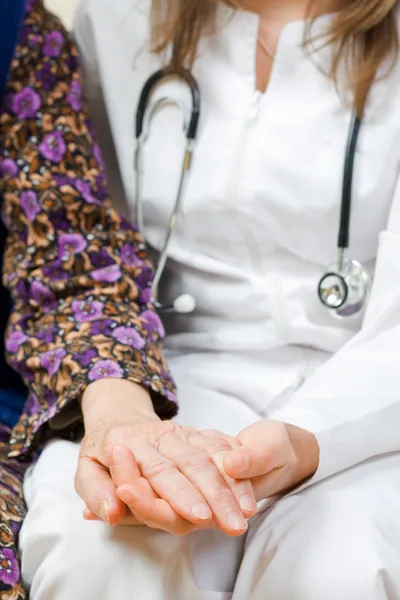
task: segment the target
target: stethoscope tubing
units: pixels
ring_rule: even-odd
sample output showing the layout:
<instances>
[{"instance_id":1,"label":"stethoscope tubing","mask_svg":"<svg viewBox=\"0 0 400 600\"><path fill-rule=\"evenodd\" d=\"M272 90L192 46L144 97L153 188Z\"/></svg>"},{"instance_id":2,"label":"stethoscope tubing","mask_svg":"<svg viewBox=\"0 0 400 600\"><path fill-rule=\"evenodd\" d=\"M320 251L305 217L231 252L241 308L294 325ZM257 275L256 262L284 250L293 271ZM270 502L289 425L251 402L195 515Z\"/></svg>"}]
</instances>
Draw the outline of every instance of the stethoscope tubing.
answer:
<instances>
[{"instance_id":1,"label":"stethoscope tubing","mask_svg":"<svg viewBox=\"0 0 400 600\"><path fill-rule=\"evenodd\" d=\"M144 85L138 103L135 122L136 149L135 156L136 186L136 218L139 229L143 232L144 228L142 209L142 148L147 135L145 124L145 119L151 96L156 87L167 78L178 78L184 81L190 89L192 105L186 129L186 147L181 171L181 175L168 227L153 280L152 289L153 302L156 309L169 312L174 309L174 304L164 306L158 299L158 287L168 259L168 251L182 204L186 180L190 168L194 143L197 136L201 110L201 96L199 87L195 78L188 69L170 64L151 75ZM317 292L321 303L331 311L339 311L347 303L349 296L349 291L346 272L346 267L356 265L361 267L362 272L359 278L360 286L369 281L369 277L364 268L355 261L346 260L345 253L349 246L355 159L362 120L357 114L353 113L350 125L344 160L340 217L337 245L337 262L334 268L329 269L319 280ZM331 304L323 284L331 277L336 279L339 283L337 303ZM365 292L369 291L360 289Z\"/></svg>"}]
</instances>

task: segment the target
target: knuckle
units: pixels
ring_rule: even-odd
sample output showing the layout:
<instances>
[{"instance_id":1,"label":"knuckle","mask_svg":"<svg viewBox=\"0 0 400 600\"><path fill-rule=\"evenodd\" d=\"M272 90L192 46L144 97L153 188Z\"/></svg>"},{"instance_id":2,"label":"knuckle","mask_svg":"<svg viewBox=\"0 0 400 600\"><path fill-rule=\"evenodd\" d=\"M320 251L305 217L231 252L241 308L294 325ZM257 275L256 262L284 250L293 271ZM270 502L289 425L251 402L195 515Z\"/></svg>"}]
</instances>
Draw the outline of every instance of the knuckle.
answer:
<instances>
[{"instance_id":1,"label":"knuckle","mask_svg":"<svg viewBox=\"0 0 400 600\"><path fill-rule=\"evenodd\" d=\"M204 451L197 451L189 454L182 459L182 467L186 470L191 471L195 473L203 471L209 468L211 465L210 459L208 453Z\"/></svg>"},{"instance_id":2,"label":"knuckle","mask_svg":"<svg viewBox=\"0 0 400 600\"><path fill-rule=\"evenodd\" d=\"M158 478L161 476L170 474L174 469L174 465L167 459L161 457L157 460L153 460L145 466L145 476L151 480L152 479Z\"/></svg>"},{"instance_id":3,"label":"knuckle","mask_svg":"<svg viewBox=\"0 0 400 600\"><path fill-rule=\"evenodd\" d=\"M220 505L224 505L231 504L233 500L233 497L232 492L228 487L218 486L214 491L213 495L212 497L215 502Z\"/></svg>"},{"instance_id":4,"label":"knuckle","mask_svg":"<svg viewBox=\"0 0 400 600\"><path fill-rule=\"evenodd\" d=\"M211 440L210 444L207 445L208 450L211 454L215 454L225 452L231 450L231 446L227 440L221 439L217 439L219 440Z\"/></svg>"},{"instance_id":5,"label":"knuckle","mask_svg":"<svg viewBox=\"0 0 400 600\"><path fill-rule=\"evenodd\" d=\"M208 430L203 433L204 443L205 447L211 451L221 451L231 449L231 445L230 441L228 437L216 430Z\"/></svg>"}]
</instances>

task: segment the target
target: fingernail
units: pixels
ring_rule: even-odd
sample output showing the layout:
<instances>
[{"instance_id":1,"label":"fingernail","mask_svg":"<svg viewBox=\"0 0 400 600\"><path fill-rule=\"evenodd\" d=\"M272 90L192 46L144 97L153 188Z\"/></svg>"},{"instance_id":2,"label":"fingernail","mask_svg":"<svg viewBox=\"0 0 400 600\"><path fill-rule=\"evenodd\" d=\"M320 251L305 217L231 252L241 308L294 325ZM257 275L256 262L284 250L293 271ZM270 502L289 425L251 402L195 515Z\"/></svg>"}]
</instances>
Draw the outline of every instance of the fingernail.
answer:
<instances>
[{"instance_id":1,"label":"fingernail","mask_svg":"<svg viewBox=\"0 0 400 600\"><path fill-rule=\"evenodd\" d=\"M211 511L208 506L202 503L196 503L192 508L192 512L195 517L199 519L206 520L211 519L212 515Z\"/></svg>"},{"instance_id":2,"label":"fingernail","mask_svg":"<svg viewBox=\"0 0 400 600\"><path fill-rule=\"evenodd\" d=\"M256 504L252 497L249 495L243 495L240 497L239 504L241 509L247 512L250 512L255 510L256 508Z\"/></svg>"},{"instance_id":3,"label":"fingernail","mask_svg":"<svg viewBox=\"0 0 400 600\"><path fill-rule=\"evenodd\" d=\"M103 521L105 521L108 525L112 525L111 524L109 516L109 507L108 503L104 500L102 500L99 504L98 509L99 515Z\"/></svg>"},{"instance_id":4,"label":"fingernail","mask_svg":"<svg viewBox=\"0 0 400 600\"><path fill-rule=\"evenodd\" d=\"M244 530L247 528L247 524L243 517L237 513L233 512L229 513L227 518L227 522L230 528L237 531Z\"/></svg>"}]
</instances>

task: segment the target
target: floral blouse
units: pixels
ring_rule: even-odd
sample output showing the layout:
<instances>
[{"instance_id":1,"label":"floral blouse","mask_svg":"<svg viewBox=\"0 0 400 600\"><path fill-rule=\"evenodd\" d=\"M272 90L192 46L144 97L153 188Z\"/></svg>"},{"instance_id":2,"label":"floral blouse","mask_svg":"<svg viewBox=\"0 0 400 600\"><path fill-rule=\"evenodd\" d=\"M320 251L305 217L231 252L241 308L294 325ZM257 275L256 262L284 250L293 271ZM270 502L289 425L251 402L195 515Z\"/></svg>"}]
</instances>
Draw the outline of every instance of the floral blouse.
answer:
<instances>
[{"instance_id":1,"label":"floral blouse","mask_svg":"<svg viewBox=\"0 0 400 600\"><path fill-rule=\"evenodd\" d=\"M24 411L10 435L0 424L0 599L19 600L25 597L20 583L15 548L18 531L24 515L24 506L21 485L24 469L40 445L52 435L76 436L81 420L79 400L89 382L108 377L128 379L148 387L152 394L155 409L162 418L169 418L176 413L175 387L162 354L163 327L151 304L150 287L153 272L143 239L134 227L113 210L107 192L101 154L94 142L83 95L76 48L57 19L44 9L43 0L30 0L0 114L2 215L8 232L2 282L12 293L13 307L6 343L9 362L23 377L30 391Z\"/></svg>"}]
</instances>

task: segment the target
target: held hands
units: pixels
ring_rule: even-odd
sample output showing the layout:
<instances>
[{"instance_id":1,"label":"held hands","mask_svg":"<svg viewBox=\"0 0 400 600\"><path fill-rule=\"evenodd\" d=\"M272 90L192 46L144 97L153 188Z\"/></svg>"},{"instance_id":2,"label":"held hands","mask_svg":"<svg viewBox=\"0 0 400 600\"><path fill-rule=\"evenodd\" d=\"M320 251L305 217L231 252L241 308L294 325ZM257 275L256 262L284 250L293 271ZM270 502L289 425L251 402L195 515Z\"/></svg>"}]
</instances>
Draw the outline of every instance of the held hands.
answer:
<instances>
[{"instance_id":1,"label":"held hands","mask_svg":"<svg viewBox=\"0 0 400 600\"><path fill-rule=\"evenodd\" d=\"M246 520L255 514L256 503L251 483L244 478L237 482L227 475L223 467L224 456L240 445L236 439L214 431L200 432L192 428L181 427L172 421L163 422L155 415L147 391L129 382L108 380L91 384L84 396L82 406L84 414L86 435L82 443L76 478L76 488L90 512L86 512L86 519L100 518L111 524L142 524L178 535L185 535L199 528L218 527L228 535L241 535L248 529ZM110 396L117 399L110 404Z\"/></svg>"},{"instance_id":2,"label":"held hands","mask_svg":"<svg viewBox=\"0 0 400 600\"><path fill-rule=\"evenodd\" d=\"M76 488L86 505L85 516L87 520L101 519L112 525L145 525L170 532L175 535L185 535L199 528L219 528L229 535L242 535L247 529L247 520L255 514L257 501L289 490L314 474L319 463L319 448L314 434L277 421L265 420L246 428L235 439L217 431L200 432L192 428L179 427L176 423L160 421L153 410L150 398L144 389L129 382L105 380L91 385L85 393L82 405L85 421L86 435L82 443L76 478ZM111 391L116 400L115 404L110 403Z\"/></svg>"}]
</instances>

